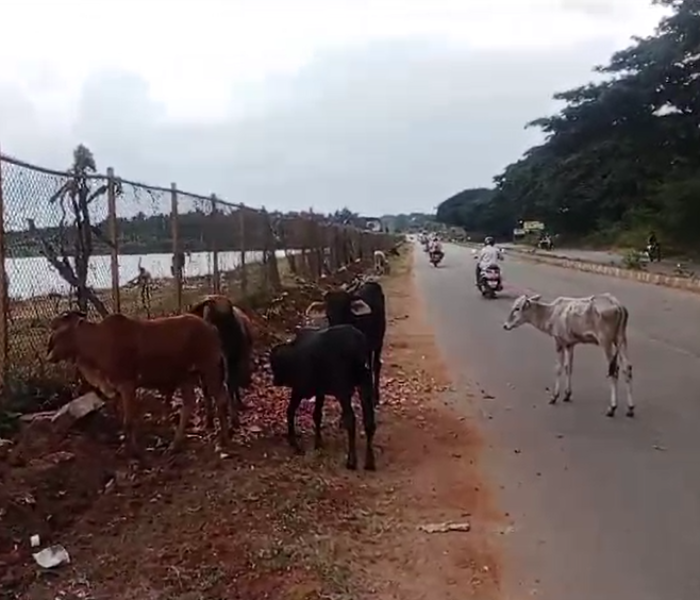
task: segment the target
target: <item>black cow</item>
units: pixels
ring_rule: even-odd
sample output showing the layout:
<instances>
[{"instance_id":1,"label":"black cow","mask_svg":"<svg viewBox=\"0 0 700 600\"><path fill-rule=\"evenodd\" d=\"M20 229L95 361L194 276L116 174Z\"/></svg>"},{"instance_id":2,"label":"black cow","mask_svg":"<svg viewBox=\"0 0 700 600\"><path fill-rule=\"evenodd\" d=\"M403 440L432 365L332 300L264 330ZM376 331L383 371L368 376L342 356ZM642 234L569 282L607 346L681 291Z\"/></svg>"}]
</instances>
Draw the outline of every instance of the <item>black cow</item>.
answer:
<instances>
[{"instance_id":1,"label":"black cow","mask_svg":"<svg viewBox=\"0 0 700 600\"><path fill-rule=\"evenodd\" d=\"M375 470L375 459L373 449L373 439L376 429L371 374L366 362L367 344L364 334L348 324L319 329L301 328L292 341L275 346L270 352L270 364L273 376L273 385L292 388L287 411L288 442L299 454L304 453L295 430L295 415L303 398L316 397L313 416L315 429L315 449L322 447L321 428L323 406L326 394L337 398L342 407L342 422L348 433L348 445L346 467L353 470L357 468L356 441L356 421L352 403L354 389L359 388L366 441L365 470Z\"/></svg>"},{"instance_id":2,"label":"black cow","mask_svg":"<svg viewBox=\"0 0 700 600\"><path fill-rule=\"evenodd\" d=\"M384 293L380 284L375 281L364 281L351 286L347 289L337 290L326 292L323 302L314 302L307 308L306 315L311 318L325 317L330 326L345 324L353 325L366 336L368 352L367 358L372 374L375 407L380 401L380 391L381 355L387 326L386 319L386 305Z\"/></svg>"}]
</instances>

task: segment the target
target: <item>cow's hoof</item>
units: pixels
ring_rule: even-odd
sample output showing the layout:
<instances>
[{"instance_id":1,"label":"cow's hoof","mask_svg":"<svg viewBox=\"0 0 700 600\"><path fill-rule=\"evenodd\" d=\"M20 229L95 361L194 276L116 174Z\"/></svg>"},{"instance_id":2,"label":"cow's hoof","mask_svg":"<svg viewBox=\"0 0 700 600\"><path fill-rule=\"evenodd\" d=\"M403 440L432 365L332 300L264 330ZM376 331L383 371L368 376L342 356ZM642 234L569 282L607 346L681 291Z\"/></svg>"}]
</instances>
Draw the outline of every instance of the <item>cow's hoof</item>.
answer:
<instances>
[{"instance_id":1,"label":"cow's hoof","mask_svg":"<svg viewBox=\"0 0 700 600\"><path fill-rule=\"evenodd\" d=\"M635 408L633 407L628 407L626 414L627 417L632 418L635 416Z\"/></svg>"},{"instance_id":2,"label":"cow's hoof","mask_svg":"<svg viewBox=\"0 0 700 600\"><path fill-rule=\"evenodd\" d=\"M569 393L565 394L565 395L563 398L563 402L571 402L572 398L572 395L570 391Z\"/></svg>"},{"instance_id":3,"label":"cow's hoof","mask_svg":"<svg viewBox=\"0 0 700 600\"><path fill-rule=\"evenodd\" d=\"M610 407L605 414L606 414L607 417L615 417L616 407Z\"/></svg>"},{"instance_id":4,"label":"cow's hoof","mask_svg":"<svg viewBox=\"0 0 700 600\"><path fill-rule=\"evenodd\" d=\"M168 447L168 453L172 454L176 454L182 451L183 447L183 443L181 442L172 442Z\"/></svg>"},{"instance_id":5,"label":"cow's hoof","mask_svg":"<svg viewBox=\"0 0 700 600\"><path fill-rule=\"evenodd\" d=\"M347 460L346 463L346 469L354 471L357 470L357 464L356 460Z\"/></svg>"},{"instance_id":6,"label":"cow's hoof","mask_svg":"<svg viewBox=\"0 0 700 600\"><path fill-rule=\"evenodd\" d=\"M288 440L289 445L293 453L298 456L306 454L305 453L303 446L296 440Z\"/></svg>"},{"instance_id":7,"label":"cow's hoof","mask_svg":"<svg viewBox=\"0 0 700 600\"><path fill-rule=\"evenodd\" d=\"M558 396L554 396L549 400L549 404L551 405L555 405L556 404L558 400Z\"/></svg>"}]
</instances>

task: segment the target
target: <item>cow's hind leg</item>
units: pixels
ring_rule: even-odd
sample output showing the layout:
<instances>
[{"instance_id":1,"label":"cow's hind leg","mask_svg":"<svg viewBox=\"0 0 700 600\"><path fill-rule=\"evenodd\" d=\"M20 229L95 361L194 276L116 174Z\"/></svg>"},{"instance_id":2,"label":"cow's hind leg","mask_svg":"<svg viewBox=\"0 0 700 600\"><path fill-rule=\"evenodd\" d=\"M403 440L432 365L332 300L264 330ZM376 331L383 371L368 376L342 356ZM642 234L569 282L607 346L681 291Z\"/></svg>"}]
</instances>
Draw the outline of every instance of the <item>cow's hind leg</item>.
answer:
<instances>
[{"instance_id":1,"label":"cow's hind leg","mask_svg":"<svg viewBox=\"0 0 700 600\"><path fill-rule=\"evenodd\" d=\"M316 450L323 449L322 428L323 409L325 400L325 394L317 394L315 397L313 416L314 426L314 446Z\"/></svg>"},{"instance_id":2,"label":"cow's hind leg","mask_svg":"<svg viewBox=\"0 0 700 600\"><path fill-rule=\"evenodd\" d=\"M382 355L383 344L380 344L371 354L371 362L370 366L372 371L373 383L373 399L375 407L380 405L380 380L382 365L381 355Z\"/></svg>"},{"instance_id":3,"label":"cow's hind leg","mask_svg":"<svg viewBox=\"0 0 700 600\"><path fill-rule=\"evenodd\" d=\"M635 413L635 406L632 389L632 366L626 352L626 348L622 347L619 350L618 354L620 365L622 369L626 395L627 408L626 417L634 417Z\"/></svg>"},{"instance_id":4,"label":"cow's hind leg","mask_svg":"<svg viewBox=\"0 0 700 600\"><path fill-rule=\"evenodd\" d=\"M292 390L287 408L287 439L290 446L292 447L296 454L303 454L304 452L297 435L295 425L295 419L297 411L303 398L296 390L292 389Z\"/></svg>"},{"instance_id":5,"label":"cow's hind leg","mask_svg":"<svg viewBox=\"0 0 700 600\"><path fill-rule=\"evenodd\" d=\"M356 419L352 404L352 390L348 393L344 393L338 396L341 406L343 419L347 433L348 440L346 468L350 470L357 470L356 437Z\"/></svg>"},{"instance_id":6,"label":"cow's hind leg","mask_svg":"<svg viewBox=\"0 0 700 600\"><path fill-rule=\"evenodd\" d=\"M360 386L360 395L362 411L363 423L366 441L366 447L364 469L371 471L376 470L375 458L373 444L374 436L376 431L375 408L372 393L371 377L366 377Z\"/></svg>"},{"instance_id":7,"label":"cow's hind leg","mask_svg":"<svg viewBox=\"0 0 700 600\"><path fill-rule=\"evenodd\" d=\"M228 370L227 383L228 387L228 391L235 409L239 411L243 411L247 409L247 407L242 398L242 393L240 385L241 378L237 371L237 369L227 364Z\"/></svg>"},{"instance_id":8,"label":"cow's hind leg","mask_svg":"<svg viewBox=\"0 0 700 600\"><path fill-rule=\"evenodd\" d=\"M619 366L617 349L613 348L612 344L604 346L605 353L608 364L608 376L610 388L610 402L609 407L605 415L609 417L614 417L617 407L617 387L619 375Z\"/></svg>"}]
</instances>

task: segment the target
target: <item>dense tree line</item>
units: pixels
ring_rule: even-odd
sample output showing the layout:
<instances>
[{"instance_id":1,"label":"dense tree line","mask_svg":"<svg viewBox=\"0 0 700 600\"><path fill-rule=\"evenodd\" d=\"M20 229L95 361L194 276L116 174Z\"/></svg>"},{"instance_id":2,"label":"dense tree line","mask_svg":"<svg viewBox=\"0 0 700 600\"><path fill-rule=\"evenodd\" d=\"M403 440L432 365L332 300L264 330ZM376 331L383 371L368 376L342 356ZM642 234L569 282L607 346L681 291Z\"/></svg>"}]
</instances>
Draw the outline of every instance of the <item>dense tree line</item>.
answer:
<instances>
[{"instance_id":1,"label":"dense tree line","mask_svg":"<svg viewBox=\"0 0 700 600\"><path fill-rule=\"evenodd\" d=\"M477 231L508 232L522 219L542 220L554 231L573 237L597 236L612 241L625 232L635 232L640 236L653 227L681 245L698 245L700 225L700 0L654 0L669 10L652 36L634 39L629 47L614 54L608 63L593 69L603 75L602 80L554 95L565 104L558 114L533 121L527 125L541 128L546 137L543 143L528 150L520 160L508 166L495 180L495 190L468 190L444 202L438 212L438 218Z\"/></svg>"}]
</instances>

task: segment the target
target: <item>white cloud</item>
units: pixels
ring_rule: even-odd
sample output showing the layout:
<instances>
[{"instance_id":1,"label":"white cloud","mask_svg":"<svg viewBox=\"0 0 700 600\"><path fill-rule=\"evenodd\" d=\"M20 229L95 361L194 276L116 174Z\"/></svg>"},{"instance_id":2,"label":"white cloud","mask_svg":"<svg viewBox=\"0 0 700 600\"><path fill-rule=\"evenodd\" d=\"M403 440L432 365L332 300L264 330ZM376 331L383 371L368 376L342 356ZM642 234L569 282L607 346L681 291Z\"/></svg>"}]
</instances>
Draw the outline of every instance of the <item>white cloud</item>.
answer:
<instances>
[{"instance_id":1,"label":"white cloud","mask_svg":"<svg viewBox=\"0 0 700 600\"><path fill-rule=\"evenodd\" d=\"M524 122L550 110L552 92L586 81L591 66L604 60L633 34L647 34L658 20L660 11L631 0L348 0L139 0L68 0L58 3L24 0L3 5L3 35L0 42L0 143L6 152L58 166L68 160L70 150L79 140L91 144L101 164L109 161L125 175L165 184L172 178L258 204L304 206L315 203L326 209L345 203L372 212L431 206L461 187L483 184L534 140L532 132L522 131Z\"/></svg>"}]
</instances>

